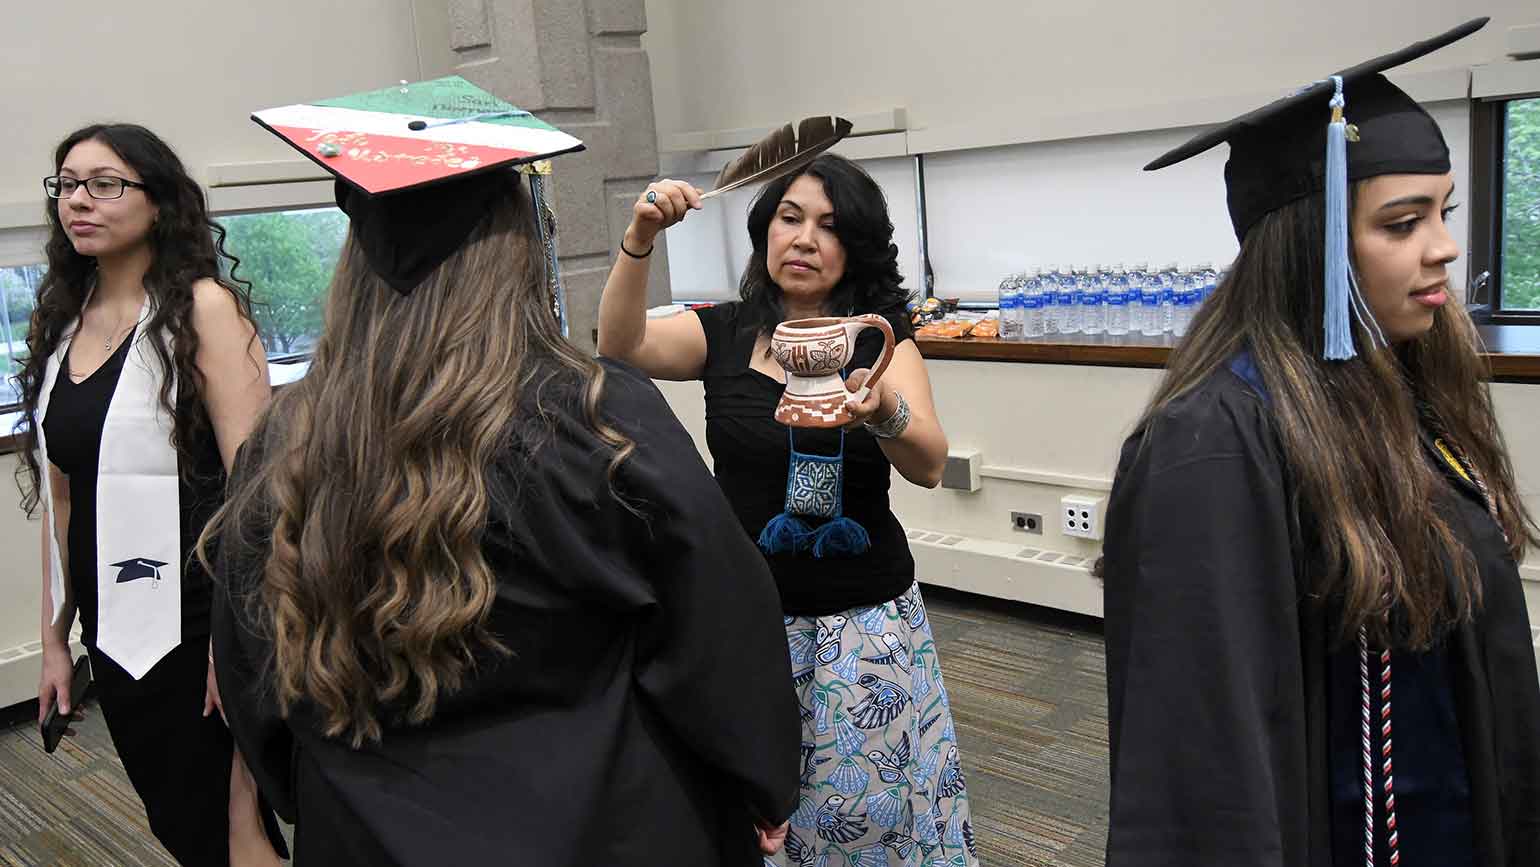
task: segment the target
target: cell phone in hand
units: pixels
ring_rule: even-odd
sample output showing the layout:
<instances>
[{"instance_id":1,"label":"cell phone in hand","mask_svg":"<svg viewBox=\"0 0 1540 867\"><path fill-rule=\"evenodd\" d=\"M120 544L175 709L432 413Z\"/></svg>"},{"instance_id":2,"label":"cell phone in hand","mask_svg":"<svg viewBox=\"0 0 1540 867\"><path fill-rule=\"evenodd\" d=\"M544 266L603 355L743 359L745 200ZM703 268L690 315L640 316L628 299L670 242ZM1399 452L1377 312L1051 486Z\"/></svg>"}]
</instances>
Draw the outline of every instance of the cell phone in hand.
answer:
<instances>
[{"instance_id":1,"label":"cell phone in hand","mask_svg":"<svg viewBox=\"0 0 1540 867\"><path fill-rule=\"evenodd\" d=\"M40 729L45 752L53 754L72 721L73 712L81 705L90 682L89 656L83 654L74 662L69 701L72 714L60 714L58 708L57 696L40 725Z\"/></svg>"}]
</instances>

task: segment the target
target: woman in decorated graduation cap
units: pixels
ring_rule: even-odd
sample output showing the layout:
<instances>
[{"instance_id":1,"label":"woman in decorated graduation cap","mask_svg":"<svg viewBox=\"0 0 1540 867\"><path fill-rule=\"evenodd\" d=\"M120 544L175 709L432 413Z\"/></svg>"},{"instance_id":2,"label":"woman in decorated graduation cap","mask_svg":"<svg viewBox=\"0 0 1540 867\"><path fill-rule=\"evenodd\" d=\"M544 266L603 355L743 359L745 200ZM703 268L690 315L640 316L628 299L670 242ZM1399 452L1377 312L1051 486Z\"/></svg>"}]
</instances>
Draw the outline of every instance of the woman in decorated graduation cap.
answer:
<instances>
[{"instance_id":1,"label":"woman in decorated graduation cap","mask_svg":"<svg viewBox=\"0 0 1540 867\"><path fill-rule=\"evenodd\" d=\"M1485 19L1352 69L1206 134L1151 164L1156 169L1229 141L1228 204L1241 249L1233 268L1195 322L1122 454L1109 508L1104 557L1112 780L1108 865L1540 865L1540 687L1517 561L1535 540L1494 415L1471 318L1453 297L1447 267L1460 252L1445 223L1455 197L1447 147L1435 120L1379 73L1472 33Z\"/></svg>"},{"instance_id":2,"label":"woman in decorated graduation cap","mask_svg":"<svg viewBox=\"0 0 1540 867\"><path fill-rule=\"evenodd\" d=\"M255 118L338 176L337 200L352 222L309 373L279 394L238 460L227 504L205 538L225 593L215 611L215 658L230 723L263 789L296 825L296 859L313 864L757 865L794 805L797 780L797 718L772 580L757 551L742 535L689 437L646 376L623 364L596 362L564 340L553 301L553 225L536 181L527 188L512 165L581 148L581 143L454 77L312 105L261 111Z\"/></svg>"}]
</instances>

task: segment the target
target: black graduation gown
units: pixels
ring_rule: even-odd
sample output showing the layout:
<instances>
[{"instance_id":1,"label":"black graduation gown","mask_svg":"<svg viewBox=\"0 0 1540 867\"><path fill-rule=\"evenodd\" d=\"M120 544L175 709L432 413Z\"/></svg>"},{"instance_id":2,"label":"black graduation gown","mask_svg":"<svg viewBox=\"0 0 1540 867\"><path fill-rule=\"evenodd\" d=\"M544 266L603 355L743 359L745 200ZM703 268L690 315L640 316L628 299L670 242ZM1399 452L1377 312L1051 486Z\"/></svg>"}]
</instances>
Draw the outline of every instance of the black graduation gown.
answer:
<instances>
[{"instance_id":1,"label":"black graduation gown","mask_svg":"<svg viewBox=\"0 0 1540 867\"><path fill-rule=\"evenodd\" d=\"M388 727L381 742L357 750L323 736L313 709L303 704L283 721L258 675L271 651L227 592L219 594L213 625L217 672L232 730L264 793L296 828L296 859L301 866L498 864L563 865L759 865L750 814L778 823L790 816L798 793L800 727L777 593L764 559L742 530L688 435L651 382L633 368L607 361L602 414L637 445L616 482L643 514L634 516L609 494L605 476L608 454L581 425L581 395L569 386L548 385L539 400L557 416L555 432L513 445L490 474L493 514L483 547L500 583L489 626L514 652L507 660L484 657L477 675L422 728ZM219 552L219 582L238 599L258 584L266 546L225 542ZM271 525L246 533L265 540Z\"/></svg>"},{"instance_id":2,"label":"black graduation gown","mask_svg":"<svg viewBox=\"0 0 1540 867\"><path fill-rule=\"evenodd\" d=\"M1292 514L1282 449L1266 399L1238 367L1220 369L1196 390L1174 401L1125 442L1108 510L1104 555L1111 775L1108 867L1202 867L1206 865L1332 865L1327 698L1330 642L1326 607L1305 598L1312 561ZM1500 531L1474 498L1451 487L1441 507L1476 555L1485 594L1480 614L1448 636L1448 663L1471 790L1477 864L1487 867L1540 865L1540 691L1522 584Z\"/></svg>"}]
</instances>

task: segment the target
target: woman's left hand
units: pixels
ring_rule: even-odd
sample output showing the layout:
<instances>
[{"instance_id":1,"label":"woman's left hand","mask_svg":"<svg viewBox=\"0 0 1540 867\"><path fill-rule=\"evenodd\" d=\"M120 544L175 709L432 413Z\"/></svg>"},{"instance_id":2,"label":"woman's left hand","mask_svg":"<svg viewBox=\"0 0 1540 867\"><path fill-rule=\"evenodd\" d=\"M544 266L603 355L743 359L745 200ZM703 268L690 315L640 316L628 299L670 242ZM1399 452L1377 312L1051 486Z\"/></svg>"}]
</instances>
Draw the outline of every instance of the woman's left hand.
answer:
<instances>
[{"instance_id":1,"label":"woman's left hand","mask_svg":"<svg viewBox=\"0 0 1540 867\"><path fill-rule=\"evenodd\" d=\"M857 400L854 392L847 397L846 405L852 419L845 429L850 430L860 429L866 422L882 418L881 409L889 388L884 380L879 380L876 386L870 389L863 400ZM871 372L868 368L860 368L851 372L846 381L847 389L859 391L869 377Z\"/></svg>"},{"instance_id":2,"label":"woman's left hand","mask_svg":"<svg viewBox=\"0 0 1540 867\"><path fill-rule=\"evenodd\" d=\"M213 711L217 710L222 720L226 720L216 678L212 650L212 644L210 644L206 684L205 705L202 716L207 717Z\"/></svg>"}]
</instances>

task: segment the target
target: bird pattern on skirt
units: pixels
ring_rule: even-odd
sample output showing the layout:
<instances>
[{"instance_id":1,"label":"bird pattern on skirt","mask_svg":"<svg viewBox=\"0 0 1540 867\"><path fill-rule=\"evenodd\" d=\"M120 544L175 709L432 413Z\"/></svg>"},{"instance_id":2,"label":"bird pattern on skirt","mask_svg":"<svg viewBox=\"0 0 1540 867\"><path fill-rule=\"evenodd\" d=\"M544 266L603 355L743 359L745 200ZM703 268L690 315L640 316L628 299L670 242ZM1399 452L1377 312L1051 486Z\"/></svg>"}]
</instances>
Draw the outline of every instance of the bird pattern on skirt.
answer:
<instances>
[{"instance_id":1,"label":"bird pattern on skirt","mask_svg":"<svg viewBox=\"0 0 1540 867\"><path fill-rule=\"evenodd\" d=\"M801 793L782 851L765 862L773 867L978 867L963 765L934 642L917 583L901 596L883 604L820 617L785 617L788 645L803 724L801 751Z\"/></svg>"}]
</instances>

